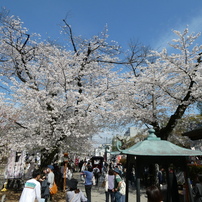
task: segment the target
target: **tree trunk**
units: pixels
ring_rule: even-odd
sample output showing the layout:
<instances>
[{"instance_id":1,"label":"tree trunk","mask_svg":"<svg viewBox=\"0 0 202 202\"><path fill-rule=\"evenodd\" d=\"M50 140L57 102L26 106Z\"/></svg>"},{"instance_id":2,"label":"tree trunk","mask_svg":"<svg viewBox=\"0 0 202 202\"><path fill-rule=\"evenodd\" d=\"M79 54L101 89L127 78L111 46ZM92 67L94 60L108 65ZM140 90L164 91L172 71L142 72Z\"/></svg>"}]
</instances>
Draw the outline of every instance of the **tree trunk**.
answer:
<instances>
[{"instance_id":1,"label":"tree trunk","mask_svg":"<svg viewBox=\"0 0 202 202\"><path fill-rule=\"evenodd\" d=\"M154 127L155 131L156 131L155 134L163 140L167 140L169 136L173 131L177 124L180 119L181 121L182 116L184 115L186 108L187 110L188 105L180 104L182 105L179 105L175 112L170 118L166 126L160 129Z\"/></svg>"},{"instance_id":2,"label":"tree trunk","mask_svg":"<svg viewBox=\"0 0 202 202\"><path fill-rule=\"evenodd\" d=\"M55 148L52 150L51 151L46 149L45 148L41 150L41 164L40 166L41 168L46 167L54 162L52 161L55 160L56 153L57 155L59 152L59 148L57 148L59 147Z\"/></svg>"}]
</instances>

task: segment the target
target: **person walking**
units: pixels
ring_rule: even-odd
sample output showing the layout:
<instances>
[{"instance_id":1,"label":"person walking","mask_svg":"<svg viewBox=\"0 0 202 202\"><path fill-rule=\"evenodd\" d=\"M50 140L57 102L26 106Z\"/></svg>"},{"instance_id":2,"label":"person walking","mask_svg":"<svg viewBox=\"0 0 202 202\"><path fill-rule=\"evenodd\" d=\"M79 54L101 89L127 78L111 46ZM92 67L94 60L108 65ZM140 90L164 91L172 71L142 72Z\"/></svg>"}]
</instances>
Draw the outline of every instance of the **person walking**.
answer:
<instances>
[{"instance_id":1,"label":"person walking","mask_svg":"<svg viewBox=\"0 0 202 202\"><path fill-rule=\"evenodd\" d=\"M82 167L84 162L85 161L81 160L79 162L79 172L83 171L82 170Z\"/></svg>"},{"instance_id":2,"label":"person walking","mask_svg":"<svg viewBox=\"0 0 202 202\"><path fill-rule=\"evenodd\" d=\"M90 167L89 166L88 171L82 171L81 175L82 174L85 175L85 191L87 196L88 202L91 202L91 192L93 181L92 183L93 179L93 169L94 168Z\"/></svg>"},{"instance_id":3,"label":"person walking","mask_svg":"<svg viewBox=\"0 0 202 202\"><path fill-rule=\"evenodd\" d=\"M84 161L81 168L81 171L82 172L86 170L87 170L87 163L88 162ZM84 173L83 175L82 173L80 175L80 179L85 183Z\"/></svg>"},{"instance_id":4,"label":"person walking","mask_svg":"<svg viewBox=\"0 0 202 202\"><path fill-rule=\"evenodd\" d=\"M112 190L114 189L114 177L115 179L114 173L112 169L110 169L106 175L105 178L105 192L106 202L109 202L109 195L111 199L111 202L115 202L115 194Z\"/></svg>"},{"instance_id":5,"label":"person walking","mask_svg":"<svg viewBox=\"0 0 202 202\"><path fill-rule=\"evenodd\" d=\"M41 186L39 181L41 177L41 173L40 170L35 170L34 172L33 170L32 177L34 177L26 182L20 198L19 202L34 202L35 200L35 199L39 202L41 201Z\"/></svg>"},{"instance_id":6,"label":"person walking","mask_svg":"<svg viewBox=\"0 0 202 202\"><path fill-rule=\"evenodd\" d=\"M98 165L97 165L93 168L93 172L95 179L96 184L94 185L98 186L98 182L100 175L100 168L99 170Z\"/></svg>"},{"instance_id":7,"label":"person walking","mask_svg":"<svg viewBox=\"0 0 202 202\"><path fill-rule=\"evenodd\" d=\"M84 195L82 191L77 188L78 181L76 179L72 178L73 179L68 180L70 179L67 179L67 183L66 184L69 189L66 194L66 202L87 202L88 200Z\"/></svg>"},{"instance_id":8,"label":"person walking","mask_svg":"<svg viewBox=\"0 0 202 202\"><path fill-rule=\"evenodd\" d=\"M88 162L84 161L81 168L81 172L85 170L87 170L87 163Z\"/></svg>"}]
</instances>

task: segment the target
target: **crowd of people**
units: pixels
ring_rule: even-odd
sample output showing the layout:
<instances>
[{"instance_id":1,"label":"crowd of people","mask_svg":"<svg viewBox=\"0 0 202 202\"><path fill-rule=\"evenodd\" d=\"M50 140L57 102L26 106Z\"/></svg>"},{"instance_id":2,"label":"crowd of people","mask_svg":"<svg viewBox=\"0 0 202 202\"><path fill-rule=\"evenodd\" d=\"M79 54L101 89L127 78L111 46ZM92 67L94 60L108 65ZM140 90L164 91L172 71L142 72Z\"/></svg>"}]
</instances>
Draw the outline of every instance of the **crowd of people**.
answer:
<instances>
[{"instance_id":1,"label":"crowd of people","mask_svg":"<svg viewBox=\"0 0 202 202\"><path fill-rule=\"evenodd\" d=\"M52 201L52 194L50 190L54 185L55 181L58 189L67 193L65 198L66 202L91 202L92 200L91 193L93 185L96 186L100 185L104 188L105 192L105 202L125 202L126 189L124 167L120 164L113 164L113 162L108 164L104 162L101 168L97 165L92 165L92 162L88 161L84 161L80 163L78 171L80 175L80 179L75 179L73 175L72 170L69 166L62 165L60 168L60 176L61 180L58 179L58 166L49 165L41 170L34 170L32 175L32 179L27 180L24 186L19 202L33 202L37 199L37 202L47 202ZM162 202L163 198L159 185L151 185L146 188L146 194L148 202ZM198 177L194 187L193 188L193 195L196 202L201 201L202 197L201 195L202 191L202 176ZM164 181L164 169L159 169L157 177L160 186ZM169 194L173 201L179 201L177 192L173 191ZM173 184L173 178L176 181L173 169L169 168L169 178L167 179L172 179L172 186ZM84 193L77 187L79 180L83 181L85 192ZM134 174L134 170L132 169L132 174ZM173 190L177 191L177 187ZM100 179L102 175L102 181Z\"/></svg>"},{"instance_id":2,"label":"crowd of people","mask_svg":"<svg viewBox=\"0 0 202 202\"><path fill-rule=\"evenodd\" d=\"M41 198L45 202L52 201L52 195L50 192L50 190L53 186L55 182L55 176L54 171L53 173L54 168L52 165L48 165L47 167L42 169L42 171L38 169L39 170L34 170L32 174L32 179L31 179L27 181L26 182L23 189L19 202L34 202L36 198L38 202L42 202Z\"/></svg>"},{"instance_id":3,"label":"crowd of people","mask_svg":"<svg viewBox=\"0 0 202 202\"><path fill-rule=\"evenodd\" d=\"M57 165L49 165L41 170L34 170L32 174L32 179L27 180L22 191L19 202L33 202L37 199L37 202L47 202L52 201L52 194L50 190L56 182L58 190L64 191L64 178L65 180L66 202L75 202L79 201L84 202L91 202L91 191L93 185L98 186L100 176L102 175L104 185L102 185L105 190L106 201L109 201L109 196L112 202L125 202L125 193L120 192L122 182L125 182L122 178L123 174L123 169L121 164L116 165L108 164L105 161L101 169L97 164L93 168L92 162L88 161L82 161L78 164L79 168L78 170L80 173L80 179L83 180L84 185L85 189L85 194L77 188L78 180L73 178L73 170L68 166L63 164L59 169ZM60 174L57 173L60 172Z\"/></svg>"}]
</instances>

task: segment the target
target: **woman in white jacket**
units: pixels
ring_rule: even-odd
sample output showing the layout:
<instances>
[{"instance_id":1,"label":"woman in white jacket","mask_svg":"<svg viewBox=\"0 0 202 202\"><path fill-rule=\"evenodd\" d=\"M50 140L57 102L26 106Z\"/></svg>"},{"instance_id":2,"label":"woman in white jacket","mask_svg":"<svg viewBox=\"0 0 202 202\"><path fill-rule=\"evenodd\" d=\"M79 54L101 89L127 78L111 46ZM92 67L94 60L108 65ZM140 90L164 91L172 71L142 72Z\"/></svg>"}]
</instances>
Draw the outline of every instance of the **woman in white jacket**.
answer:
<instances>
[{"instance_id":1,"label":"woman in white jacket","mask_svg":"<svg viewBox=\"0 0 202 202\"><path fill-rule=\"evenodd\" d=\"M112 191L114 188L114 174L113 170L109 170L105 177L105 190L106 202L109 202L109 195L111 198L111 202L115 202L115 196L113 191Z\"/></svg>"}]
</instances>

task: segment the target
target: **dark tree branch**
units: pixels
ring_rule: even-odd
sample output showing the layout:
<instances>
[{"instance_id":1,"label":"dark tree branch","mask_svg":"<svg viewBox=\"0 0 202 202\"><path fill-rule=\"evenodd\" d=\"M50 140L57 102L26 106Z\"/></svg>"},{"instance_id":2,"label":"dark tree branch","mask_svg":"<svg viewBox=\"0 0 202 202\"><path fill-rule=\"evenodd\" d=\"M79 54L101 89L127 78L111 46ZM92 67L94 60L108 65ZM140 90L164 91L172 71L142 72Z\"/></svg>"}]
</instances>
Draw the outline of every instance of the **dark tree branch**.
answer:
<instances>
[{"instance_id":1,"label":"dark tree branch","mask_svg":"<svg viewBox=\"0 0 202 202\"><path fill-rule=\"evenodd\" d=\"M72 31L71 26L67 23L65 19L63 19L63 21L68 28L69 29L70 39L73 46L74 52L77 53L77 49L75 44Z\"/></svg>"},{"instance_id":2,"label":"dark tree branch","mask_svg":"<svg viewBox=\"0 0 202 202\"><path fill-rule=\"evenodd\" d=\"M15 121L14 123L21 127L21 128L28 129L28 128L19 123L20 122Z\"/></svg>"}]
</instances>

